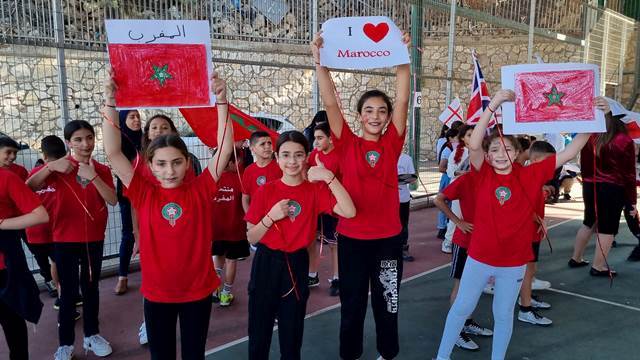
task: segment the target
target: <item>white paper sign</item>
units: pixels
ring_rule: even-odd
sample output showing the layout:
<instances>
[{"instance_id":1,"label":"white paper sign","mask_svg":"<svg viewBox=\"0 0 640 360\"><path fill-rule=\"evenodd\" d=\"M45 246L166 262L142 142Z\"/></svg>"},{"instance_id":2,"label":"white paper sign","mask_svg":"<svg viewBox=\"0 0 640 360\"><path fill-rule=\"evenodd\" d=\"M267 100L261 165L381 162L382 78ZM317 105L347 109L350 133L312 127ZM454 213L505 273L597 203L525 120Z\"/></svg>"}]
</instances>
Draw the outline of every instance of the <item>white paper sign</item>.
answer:
<instances>
[{"instance_id":1,"label":"white paper sign","mask_svg":"<svg viewBox=\"0 0 640 360\"><path fill-rule=\"evenodd\" d=\"M321 65L337 69L371 69L389 67L410 63L408 48L402 41L402 33L389 17L379 16L370 17L352 17L334 18L326 21L322 26L322 37L324 41L323 46L320 50L320 59Z\"/></svg>"},{"instance_id":2,"label":"white paper sign","mask_svg":"<svg viewBox=\"0 0 640 360\"><path fill-rule=\"evenodd\" d=\"M502 103L504 131L507 134L540 133L557 133L562 132L579 133L606 132L606 126L603 112L594 108L594 98L599 95L599 71L597 66L591 64L566 63L562 64L531 64L502 66L502 88L514 90L516 97L514 102Z\"/></svg>"},{"instance_id":3,"label":"white paper sign","mask_svg":"<svg viewBox=\"0 0 640 360\"><path fill-rule=\"evenodd\" d=\"M414 92L414 108L421 108L422 98L422 93L420 92Z\"/></svg>"},{"instance_id":4,"label":"white paper sign","mask_svg":"<svg viewBox=\"0 0 640 360\"><path fill-rule=\"evenodd\" d=\"M445 109L439 116L439 120L445 125L450 126L457 121L463 121L463 113L461 107L460 99L457 96Z\"/></svg>"},{"instance_id":5,"label":"white paper sign","mask_svg":"<svg viewBox=\"0 0 640 360\"><path fill-rule=\"evenodd\" d=\"M182 20L105 20L110 60L118 81L119 92L130 94L134 94L135 77L144 80L149 78L148 73L145 77L140 71L147 71L147 67L153 67L152 74L159 83L155 98L151 93L143 94L130 101L116 97L118 107L130 108L185 107L202 107L215 105L215 97L209 89L209 80L213 72L211 48L211 40L208 21ZM177 105L162 102L163 92L176 90L171 96ZM152 91L152 87L139 83L145 90ZM196 52L190 52L194 45L198 46ZM194 91L187 91L191 82Z\"/></svg>"}]
</instances>

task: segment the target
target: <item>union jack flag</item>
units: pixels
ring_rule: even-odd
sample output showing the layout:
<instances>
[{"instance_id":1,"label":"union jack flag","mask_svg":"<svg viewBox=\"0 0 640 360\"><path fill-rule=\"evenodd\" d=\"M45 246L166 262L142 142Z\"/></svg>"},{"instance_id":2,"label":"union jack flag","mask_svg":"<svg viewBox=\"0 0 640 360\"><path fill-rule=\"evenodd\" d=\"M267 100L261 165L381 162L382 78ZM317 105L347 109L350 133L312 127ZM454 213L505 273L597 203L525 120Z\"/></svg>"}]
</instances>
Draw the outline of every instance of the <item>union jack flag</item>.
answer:
<instances>
[{"instance_id":1,"label":"union jack flag","mask_svg":"<svg viewBox=\"0 0 640 360\"><path fill-rule=\"evenodd\" d=\"M476 124L480 119L480 117L490 102L490 95L478 60L478 56L474 48L472 52L472 58L474 65L474 73L472 90L467 112L467 124ZM496 124L496 120L501 118L501 110L496 108L496 112L489 123L488 127L492 127Z\"/></svg>"}]
</instances>

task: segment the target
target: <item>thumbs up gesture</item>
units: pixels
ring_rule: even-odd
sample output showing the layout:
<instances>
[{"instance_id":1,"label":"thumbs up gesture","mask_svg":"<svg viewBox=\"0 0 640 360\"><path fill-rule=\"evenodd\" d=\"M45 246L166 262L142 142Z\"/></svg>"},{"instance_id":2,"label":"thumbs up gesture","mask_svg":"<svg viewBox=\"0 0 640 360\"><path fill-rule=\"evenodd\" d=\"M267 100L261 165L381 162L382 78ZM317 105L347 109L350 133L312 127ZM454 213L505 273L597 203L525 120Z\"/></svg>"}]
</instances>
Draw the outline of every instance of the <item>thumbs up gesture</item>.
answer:
<instances>
[{"instance_id":1,"label":"thumbs up gesture","mask_svg":"<svg viewBox=\"0 0 640 360\"><path fill-rule=\"evenodd\" d=\"M78 165L78 176L88 181L94 180L97 175L94 164L92 159L90 159L88 164L81 162Z\"/></svg>"},{"instance_id":2,"label":"thumbs up gesture","mask_svg":"<svg viewBox=\"0 0 640 360\"><path fill-rule=\"evenodd\" d=\"M324 165L320 160L317 153L315 160L317 165L310 168L307 175L309 182L318 182L323 181L328 183L334 178L334 174L330 170L326 169Z\"/></svg>"},{"instance_id":3,"label":"thumbs up gesture","mask_svg":"<svg viewBox=\"0 0 640 360\"><path fill-rule=\"evenodd\" d=\"M69 154L67 154L67 155L57 160L47 163L46 167L51 171L67 174L74 170L74 165L69 159Z\"/></svg>"}]
</instances>

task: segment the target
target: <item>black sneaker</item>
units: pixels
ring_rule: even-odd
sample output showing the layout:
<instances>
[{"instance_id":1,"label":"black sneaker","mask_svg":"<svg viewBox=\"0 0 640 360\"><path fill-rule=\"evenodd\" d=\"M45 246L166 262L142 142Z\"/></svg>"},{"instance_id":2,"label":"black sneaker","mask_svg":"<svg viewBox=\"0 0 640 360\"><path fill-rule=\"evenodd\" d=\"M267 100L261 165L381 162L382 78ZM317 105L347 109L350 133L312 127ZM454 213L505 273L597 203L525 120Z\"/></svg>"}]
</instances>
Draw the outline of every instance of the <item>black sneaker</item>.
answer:
<instances>
[{"instance_id":1,"label":"black sneaker","mask_svg":"<svg viewBox=\"0 0 640 360\"><path fill-rule=\"evenodd\" d=\"M639 245L635 247L634 248L630 254L627 259L629 261L640 261L640 245Z\"/></svg>"},{"instance_id":2,"label":"black sneaker","mask_svg":"<svg viewBox=\"0 0 640 360\"><path fill-rule=\"evenodd\" d=\"M319 275L315 274L317 275L314 277L308 277L308 285L311 289L311 287L315 287L319 286L320 282L319 279Z\"/></svg>"},{"instance_id":3,"label":"black sneaker","mask_svg":"<svg viewBox=\"0 0 640 360\"><path fill-rule=\"evenodd\" d=\"M60 298L57 298L54 303L53 308L55 310L59 310L60 306L61 306L61 302Z\"/></svg>"},{"instance_id":4,"label":"black sneaker","mask_svg":"<svg viewBox=\"0 0 640 360\"><path fill-rule=\"evenodd\" d=\"M569 193L565 193L563 194L564 200L571 200L571 195Z\"/></svg>"},{"instance_id":5,"label":"black sneaker","mask_svg":"<svg viewBox=\"0 0 640 360\"><path fill-rule=\"evenodd\" d=\"M59 297L58 296L57 288L56 287L53 281L53 280L49 281L44 283L44 284L48 293L50 297L55 298Z\"/></svg>"},{"instance_id":6,"label":"black sneaker","mask_svg":"<svg viewBox=\"0 0 640 360\"><path fill-rule=\"evenodd\" d=\"M82 295L79 295L75 302L75 306L77 306L78 307L83 305L83 299Z\"/></svg>"},{"instance_id":7,"label":"black sneaker","mask_svg":"<svg viewBox=\"0 0 640 360\"><path fill-rule=\"evenodd\" d=\"M589 262L585 260L583 260L579 262L575 261L572 257L568 262L568 266L571 268L576 268L583 267L589 265Z\"/></svg>"},{"instance_id":8,"label":"black sneaker","mask_svg":"<svg viewBox=\"0 0 640 360\"><path fill-rule=\"evenodd\" d=\"M445 235L447 230L446 228L444 229L439 229L438 231L437 238L443 240L445 239Z\"/></svg>"},{"instance_id":9,"label":"black sneaker","mask_svg":"<svg viewBox=\"0 0 640 360\"><path fill-rule=\"evenodd\" d=\"M76 321L79 320L81 317L81 313L77 311L75 311L74 314L73 318L75 322Z\"/></svg>"},{"instance_id":10,"label":"black sneaker","mask_svg":"<svg viewBox=\"0 0 640 360\"><path fill-rule=\"evenodd\" d=\"M331 280L331 283L329 291L330 296L334 297L339 296L339 279L335 279Z\"/></svg>"}]
</instances>

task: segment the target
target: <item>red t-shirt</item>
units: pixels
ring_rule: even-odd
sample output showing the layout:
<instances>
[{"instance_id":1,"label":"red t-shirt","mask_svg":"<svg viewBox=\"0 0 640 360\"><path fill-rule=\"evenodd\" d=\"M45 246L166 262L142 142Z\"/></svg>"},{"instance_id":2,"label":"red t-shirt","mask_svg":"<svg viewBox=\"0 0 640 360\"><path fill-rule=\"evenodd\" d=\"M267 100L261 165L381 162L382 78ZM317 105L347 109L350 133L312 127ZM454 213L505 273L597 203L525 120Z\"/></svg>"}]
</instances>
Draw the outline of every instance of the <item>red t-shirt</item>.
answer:
<instances>
[{"instance_id":1,"label":"red t-shirt","mask_svg":"<svg viewBox=\"0 0 640 360\"><path fill-rule=\"evenodd\" d=\"M141 292L146 299L156 302L169 303L182 303L200 300L213 292L221 283L216 275L211 257L211 247L213 235L212 213L213 201L217 191L217 186L209 171L205 171L193 181L184 183L177 188L165 189L146 178L142 173L144 167L137 167L126 193L136 211L140 232L140 257L142 276Z\"/></svg>"},{"instance_id":2,"label":"red t-shirt","mask_svg":"<svg viewBox=\"0 0 640 360\"><path fill-rule=\"evenodd\" d=\"M92 182L83 187L77 174L78 170L77 161L71 157L68 159L76 164L74 170L68 174L64 174L56 172L49 175L46 182L56 189L57 197L52 225L54 242L76 242L83 243L100 241L104 240L108 214L107 204ZM110 168L92 159L97 174L109 187L114 188L113 179Z\"/></svg>"},{"instance_id":3,"label":"red t-shirt","mask_svg":"<svg viewBox=\"0 0 640 360\"><path fill-rule=\"evenodd\" d=\"M475 201L476 192L474 190L472 180L468 173L458 177L443 190L442 192L445 197L450 200L459 200L462 215L461 217L464 221L472 224L474 223ZM464 233L456 226L452 241L456 244L464 249L468 249L471 238L471 233Z\"/></svg>"},{"instance_id":4,"label":"red t-shirt","mask_svg":"<svg viewBox=\"0 0 640 360\"><path fill-rule=\"evenodd\" d=\"M332 172L337 176L339 176L339 169L340 161L339 152L335 148L330 152L326 154L314 148L310 154L308 162L309 166L317 166L316 159L316 155L319 155L319 158L326 168Z\"/></svg>"},{"instance_id":5,"label":"red t-shirt","mask_svg":"<svg viewBox=\"0 0 640 360\"><path fill-rule=\"evenodd\" d=\"M0 219L5 219L14 217L31 212L42 204L37 196L27 187L21 179L9 170L1 169L0 172ZM4 254L0 251L0 270L5 269Z\"/></svg>"},{"instance_id":6,"label":"red t-shirt","mask_svg":"<svg viewBox=\"0 0 640 360\"><path fill-rule=\"evenodd\" d=\"M267 183L282 178L282 172L279 166L275 160L271 160L267 166L261 168L255 163L248 166L244 171L242 178L243 190L243 194L249 195L251 197L255 196L256 191L262 186Z\"/></svg>"},{"instance_id":7,"label":"red t-shirt","mask_svg":"<svg viewBox=\"0 0 640 360\"><path fill-rule=\"evenodd\" d=\"M536 201L543 185L554 174L556 159L555 154L540 162L524 167L514 163L512 172L507 175L496 174L490 164L484 163L479 171L472 167L471 175L476 195L476 208L474 219L474 227L468 252L471 257L478 261L493 266L507 267L523 265L534 259L531 245L536 225L533 213L537 206Z\"/></svg>"},{"instance_id":8,"label":"red t-shirt","mask_svg":"<svg viewBox=\"0 0 640 360\"><path fill-rule=\"evenodd\" d=\"M52 224L56 209L56 200L57 198L56 185L54 181L52 181L52 176L48 176L45 180L43 187L34 193L38 196L49 215L49 222L44 224L40 224L26 229L27 241L32 244L45 244L53 242ZM36 167L29 173L29 177L30 177L42 170L47 171L49 170L43 170L44 165L40 166Z\"/></svg>"},{"instance_id":9,"label":"red t-shirt","mask_svg":"<svg viewBox=\"0 0 640 360\"><path fill-rule=\"evenodd\" d=\"M399 202L397 180L397 162L401 152L405 136L398 133L393 123L389 124L387 130L378 141L368 141L354 135L345 121L339 140L332 132L332 139L338 148L340 160L341 182L351 196L356 208L356 216L350 219L340 218L337 227L338 232L351 238L366 240L386 238L398 235L401 230L399 215Z\"/></svg>"},{"instance_id":10,"label":"red t-shirt","mask_svg":"<svg viewBox=\"0 0 640 360\"><path fill-rule=\"evenodd\" d=\"M213 240L237 241L246 240L246 234L247 230L246 223L243 218L245 214L242 205L241 182L237 173L225 171L221 175L217 185L217 192L213 200L213 218L216 223L214 230Z\"/></svg>"},{"instance_id":11,"label":"red t-shirt","mask_svg":"<svg viewBox=\"0 0 640 360\"><path fill-rule=\"evenodd\" d=\"M296 186L290 186L285 184L280 180L267 183L258 190L252 199L250 207L245 217L246 221L257 226L263 226L258 224L279 200L290 199L289 206L289 216L278 221L267 230L260 242L271 249L290 253L306 247L315 239L317 226L317 218L319 214L324 213L331 214L336 202L335 198L325 183L311 183L306 181Z\"/></svg>"},{"instance_id":12,"label":"red t-shirt","mask_svg":"<svg viewBox=\"0 0 640 360\"><path fill-rule=\"evenodd\" d=\"M29 172L22 166L14 163L11 163L8 168L8 170L9 170L18 176L23 182L27 180Z\"/></svg>"}]
</instances>

